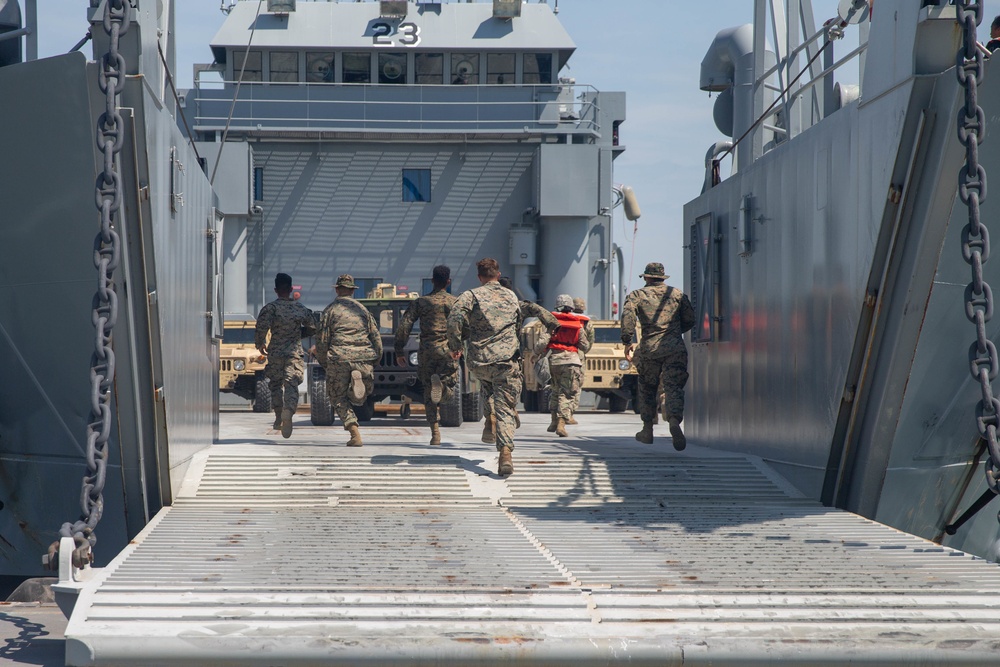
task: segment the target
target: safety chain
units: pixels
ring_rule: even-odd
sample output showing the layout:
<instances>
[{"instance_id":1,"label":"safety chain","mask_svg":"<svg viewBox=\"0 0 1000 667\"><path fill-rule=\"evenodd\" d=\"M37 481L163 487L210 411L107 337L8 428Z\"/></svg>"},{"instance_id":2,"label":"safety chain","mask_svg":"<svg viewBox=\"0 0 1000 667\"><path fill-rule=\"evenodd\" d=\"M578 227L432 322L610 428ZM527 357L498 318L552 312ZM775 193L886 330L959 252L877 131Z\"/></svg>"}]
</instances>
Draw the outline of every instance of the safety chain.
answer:
<instances>
[{"instance_id":1,"label":"safety chain","mask_svg":"<svg viewBox=\"0 0 1000 667\"><path fill-rule=\"evenodd\" d=\"M977 338L969 348L970 372L980 385L981 397L976 409L977 427L988 448L989 455L985 465L986 482L993 493L1000 493L1000 445L997 432L1000 425L1000 402L994 394L990 383L1000 374L1000 360L996 346L986 335L986 323L991 319L994 309L992 290L983 277L983 265L988 261L990 252L989 230L980 220L980 206L987 196L987 175L979 160L979 146L985 135L986 124L984 111L978 104L978 86L982 83L984 71L984 56L977 46L977 28L984 17L983 1L956 0L956 18L964 33L963 44L957 55L956 68L958 79L965 92L964 113L960 113L957 122L958 138L966 149L966 163L959 173L959 196L968 209L968 223L962 230L962 256L972 269L972 280L965 290L965 309L967 318L976 325Z\"/></svg>"},{"instance_id":2,"label":"safety chain","mask_svg":"<svg viewBox=\"0 0 1000 667\"><path fill-rule=\"evenodd\" d=\"M123 196L121 174L118 170L116 159L122 148L125 134L124 121L119 112L118 97L124 89L126 62L119 50L119 38L127 33L131 20L131 7L128 0L106 0L103 23L110 40L109 50L104 56L98 79L100 90L105 95L106 109L97 121L96 138L99 149L103 152L104 168L96 180L96 204L101 216L101 226L94 243L94 262L98 272L98 289L95 295L92 319L96 336L91 371L91 421L87 427L87 473L83 478L80 498L82 517L74 523L64 523L60 530L62 537L73 537L76 546L72 559L75 567L82 568L93 560L92 550L96 542L94 530L103 513L103 489L106 481L107 445L112 425L111 401L115 370L115 358L112 346L112 334L118 315L118 302L113 275L120 262L120 238L114 227L114 216L120 209ZM58 546L56 541L49 548L49 567L56 567Z\"/></svg>"}]
</instances>

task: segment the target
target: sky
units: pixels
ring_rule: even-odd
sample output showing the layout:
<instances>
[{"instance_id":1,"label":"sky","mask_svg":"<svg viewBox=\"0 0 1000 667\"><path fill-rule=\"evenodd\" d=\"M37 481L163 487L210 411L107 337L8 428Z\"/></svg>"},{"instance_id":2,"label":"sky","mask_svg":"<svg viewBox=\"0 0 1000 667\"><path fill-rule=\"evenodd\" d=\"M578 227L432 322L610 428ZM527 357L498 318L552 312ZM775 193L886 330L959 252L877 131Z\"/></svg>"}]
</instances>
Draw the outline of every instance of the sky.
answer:
<instances>
[{"instance_id":1,"label":"sky","mask_svg":"<svg viewBox=\"0 0 1000 667\"><path fill-rule=\"evenodd\" d=\"M620 143L627 148L615 162L614 183L632 187L642 213L637 223L626 220L621 206L614 211L613 241L624 250L625 287L633 289L642 285L637 276L649 261L663 262L675 285L683 287L683 204L699 196L704 178L704 160L708 148L724 137L715 126L712 115L715 98L699 89L700 63L718 31L752 21L753 0L560 0L558 16L578 48L561 76L573 76L578 84L588 84L601 91L625 91L627 120L620 127ZM218 0L177 0L177 80L180 88L191 86L193 63L211 63L209 43L225 19ZM65 53L86 33L89 0L39 0L39 57ZM836 15L838 0L813 0L815 18L819 23ZM1000 12L1000 0L988 0L979 39L988 40L990 20ZM836 48L841 55L852 49L850 33Z\"/></svg>"}]
</instances>

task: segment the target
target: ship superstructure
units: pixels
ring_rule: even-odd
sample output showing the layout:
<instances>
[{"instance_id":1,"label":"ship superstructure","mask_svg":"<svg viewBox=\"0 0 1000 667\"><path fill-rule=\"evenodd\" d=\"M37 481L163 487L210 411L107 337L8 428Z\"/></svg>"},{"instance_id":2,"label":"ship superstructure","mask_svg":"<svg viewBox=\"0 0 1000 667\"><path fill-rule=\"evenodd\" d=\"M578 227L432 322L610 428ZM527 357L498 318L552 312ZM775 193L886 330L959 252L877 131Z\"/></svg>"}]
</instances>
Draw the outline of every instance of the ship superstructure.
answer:
<instances>
[{"instance_id":1,"label":"ship superstructure","mask_svg":"<svg viewBox=\"0 0 1000 667\"><path fill-rule=\"evenodd\" d=\"M332 278L341 273L352 273L366 291L383 281L424 293L434 264L450 265L456 292L475 286L475 261L494 256L525 297L548 302L561 292L585 297L593 312L610 316L620 262L614 262L610 212L614 208L613 161L625 148L618 143L618 128L625 118L625 93L602 92L559 75L575 47L549 5L520 3L304 2L290 3L236 2L212 43L215 64L199 66L195 88L186 93L184 109L220 196L225 222L227 318L254 314L270 296L269 281L278 270L292 274L306 305L320 309L330 301Z\"/></svg>"}]
</instances>

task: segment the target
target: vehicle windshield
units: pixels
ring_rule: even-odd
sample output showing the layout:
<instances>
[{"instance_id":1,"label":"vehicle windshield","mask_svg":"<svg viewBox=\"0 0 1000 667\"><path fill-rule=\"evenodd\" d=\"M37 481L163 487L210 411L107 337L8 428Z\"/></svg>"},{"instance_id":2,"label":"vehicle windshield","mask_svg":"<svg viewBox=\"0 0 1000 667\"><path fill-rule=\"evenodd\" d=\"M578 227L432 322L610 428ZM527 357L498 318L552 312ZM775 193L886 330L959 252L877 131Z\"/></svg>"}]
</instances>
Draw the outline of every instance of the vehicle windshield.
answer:
<instances>
[{"instance_id":1,"label":"vehicle windshield","mask_svg":"<svg viewBox=\"0 0 1000 667\"><path fill-rule=\"evenodd\" d=\"M366 303L364 304L373 315L378 325L381 334L394 334L396 326L409 304L407 301L403 303ZM419 320L414 325L411 331L411 335L419 333Z\"/></svg>"},{"instance_id":2,"label":"vehicle windshield","mask_svg":"<svg viewBox=\"0 0 1000 667\"><path fill-rule=\"evenodd\" d=\"M251 327L231 328L225 328L223 335L223 343L232 344L254 344L255 340L255 327Z\"/></svg>"},{"instance_id":3,"label":"vehicle windshield","mask_svg":"<svg viewBox=\"0 0 1000 667\"><path fill-rule=\"evenodd\" d=\"M614 344L621 344L621 333L620 326L608 326L606 327L595 327L595 343ZM635 337L633 334L633 343L635 343Z\"/></svg>"}]
</instances>

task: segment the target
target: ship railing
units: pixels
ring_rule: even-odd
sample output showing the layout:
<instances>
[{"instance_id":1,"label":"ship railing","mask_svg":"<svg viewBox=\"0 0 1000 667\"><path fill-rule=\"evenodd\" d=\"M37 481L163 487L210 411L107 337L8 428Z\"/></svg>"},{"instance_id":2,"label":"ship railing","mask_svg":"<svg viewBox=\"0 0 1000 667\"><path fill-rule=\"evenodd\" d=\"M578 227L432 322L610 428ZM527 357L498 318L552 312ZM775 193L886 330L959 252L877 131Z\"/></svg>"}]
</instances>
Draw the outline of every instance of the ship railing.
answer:
<instances>
[{"instance_id":1,"label":"ship railing","mask_svg":"<svg viewBox=\"0 0 1000 667\"><path fill-rule=\"evenodd\" d=\"M762 109L771 102L766 99L765 90L775 94L781 99L770 111L764 112L760 118L756 119L759 126L774 133L777 138L775 144L799 134L838 109L844 100L837 99L833 73L861 56L867 49L868 43L864 40L850 52L834 61L834 40L831 36L831 28L828 22L756 78L754 88L755 108ZM818 50L809 55L805 68L800 61L800 56L815 44ZM797 114L792 109L809 93L814 93L807 108L800 104ZM776 77L778 84L772 83Z\"/></svg>"},{"instance_id":2,"label":"ship railing","mask_svg":"<svg viewBox=\"0 0 1000 667\"><path fill-rule=\"evenodd\" d=\"M574 84L504 85L393 85L314 83L244 82L237 87L236 82L228 81L214 86L198 86L188 93L185 106L193 111L194 129L199 132L220 131L228 127L230 132L293 131L358 131L437 133L471 133L512 132L542 134L577 134L601 136L599 92L591 86Z\"/></svg>"}]
</instances>

